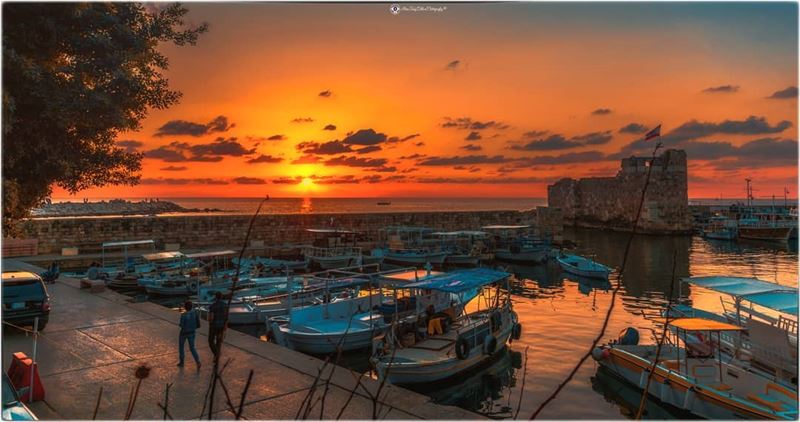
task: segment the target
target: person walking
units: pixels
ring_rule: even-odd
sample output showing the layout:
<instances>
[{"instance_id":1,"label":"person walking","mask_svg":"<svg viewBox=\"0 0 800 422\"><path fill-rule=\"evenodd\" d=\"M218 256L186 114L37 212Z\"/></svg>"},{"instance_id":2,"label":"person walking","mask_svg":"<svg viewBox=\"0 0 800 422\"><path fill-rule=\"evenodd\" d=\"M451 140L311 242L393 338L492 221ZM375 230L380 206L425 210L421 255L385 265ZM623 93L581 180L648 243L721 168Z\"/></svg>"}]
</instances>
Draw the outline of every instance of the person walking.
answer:
<instances>
[{"instance_id":1,"label":"person walking","mask_svg":"<svg viewBox=\"0 0 800 422\"><path fill-rule=\"evenodd\" d=\"M179 352L179 360L178 367L183 367L185 358L184 347L185 343L188 341L190 351L196 363L198 370L201 366L201 363L195 347L195 341L196 331L200 326L200 317L198 312L193 307L193 303L190 301L186 301L184 305L185 311L180 317Z\"/></svg>"},{"instance_id":2,"label":"person walking","mask_svg":"<svg viewBox=\"0 0 800 422\"><path fill-rule=\"evenodd\" d=\"M223 294L218 290L215 294L215 301L209 307L209 335L208 339L210 348L216 360L220 350L220 346L223 340L223 331L226 324L228 308L226 303L223 300Z\"/></svg>"}]
</instances>

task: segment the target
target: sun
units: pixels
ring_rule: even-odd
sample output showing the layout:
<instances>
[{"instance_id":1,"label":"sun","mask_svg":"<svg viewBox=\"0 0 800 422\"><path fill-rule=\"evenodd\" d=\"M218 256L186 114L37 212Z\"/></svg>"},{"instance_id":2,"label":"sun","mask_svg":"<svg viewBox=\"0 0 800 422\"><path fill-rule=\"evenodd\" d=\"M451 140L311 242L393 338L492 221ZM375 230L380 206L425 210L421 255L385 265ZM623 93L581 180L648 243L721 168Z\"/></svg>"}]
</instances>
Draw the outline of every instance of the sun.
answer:
<instances>
[{"instance_id":1,"label":"sun","mask_svg":"<svg viewBox=\"0 0 800 422\"><path fill-rule=\"evenodd\" d=\"M308 177L304 177L300 184L302 188L309 189L315 186L315 185L312 179Z\"/></svg>"}]
</instances>

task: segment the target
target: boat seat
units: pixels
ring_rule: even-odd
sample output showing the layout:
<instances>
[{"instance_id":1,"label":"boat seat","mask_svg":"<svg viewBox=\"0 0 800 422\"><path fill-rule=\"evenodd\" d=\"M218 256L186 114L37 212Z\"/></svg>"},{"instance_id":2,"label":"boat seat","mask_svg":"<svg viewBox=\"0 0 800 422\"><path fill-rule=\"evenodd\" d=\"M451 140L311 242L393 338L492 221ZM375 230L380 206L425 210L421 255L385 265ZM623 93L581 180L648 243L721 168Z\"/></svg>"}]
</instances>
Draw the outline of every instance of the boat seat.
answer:
<instances>
[{"instance_id":1,"label":"boat seat","mask_svg":"<svg viewBox=\"0 0 800 422\"><path fill-rule=\"evenodd\" d=\"M780 400L776 398L769 396L765 394L748 394L748 399L761 405L771 409L774 411L779 412L784 410L784 403Z\"/></svg>"}]
</instances>

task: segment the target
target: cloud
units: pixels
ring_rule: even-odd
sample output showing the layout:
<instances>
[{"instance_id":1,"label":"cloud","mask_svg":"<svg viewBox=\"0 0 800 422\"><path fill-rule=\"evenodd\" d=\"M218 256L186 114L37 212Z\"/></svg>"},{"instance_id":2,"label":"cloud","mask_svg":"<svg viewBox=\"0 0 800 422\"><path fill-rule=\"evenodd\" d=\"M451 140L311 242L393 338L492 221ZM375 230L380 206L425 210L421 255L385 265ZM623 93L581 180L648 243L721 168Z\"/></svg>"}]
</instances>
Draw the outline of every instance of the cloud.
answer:
<instances>
[{"instance_id":1,"label":"cloud","mask_svg":"<svg viewBox=\"0 0 800 422\"><path fill-rule=\"evenodd\" d=\"M240 156L252 154L255 152L255 148L247 149L240 144L236 137L227 138L219 137L210 143L191 145L188 149L193 155L198 157L203 156Z\"/></svg>"},{"instance_id":2,"label":"cloud","mask_svg":"<svg viewBox=\"0 0 800 422\"><path fill-rule=\"evenodd\" d=\"M777 91L772 94L766 98L773 99L790 99L798 97L798 88L795 86L791 86L781 90Z\"/></svg>"},{"instance_id":3,"label":"cloud","mask_svg":"<svg viewBox=\"0 0 800 422\"><path fill-rule=\"evenodd\" d=\"M460 165L483 164L488 164L503 163L515 160L501 155L490 156L484 155L468 155L466 156L459 156L443 157L435 156L423 159L418 161L418 165L427 166L443 166Z\"/></svg>"},{"instance_id":4,"label":"cloud","mask_svg":"<svg viewBox=\"0 0 800 422\"><path fill-rule=\"evenodd\" d=\"M475 131L473 131L469 133L465 139L465 140L470 141L479 140L482 138L479 132Z\"/></svg>"},{"instance_id":5,"label":"cloud","mask_svg":"<svg viewBox=\"0 0 800 422\"><path fill-rule=\"evenodd\" d=\"M184 166L175 166L169 165L171 166L168 166L160 168L160 170L165 171L182 171L187 170L188 167Z\"/></svg>"},{"instance_id":6,"label":"cloud","mask_svg":"<svg viewBox=\"0 0 800 422\"><path fill-rule=\"evenodd\" d=\"M342 155L338 157L332 158L324 162L326 166L337 166L360 167L380 167L385 165L388 161L382 158L371 158L347 156Z\"/></svg>"},{"instance_id":7,"label":"cloud","mask_svg":"<svg viewBox=\"0 0 800 422\"><path fill-rule=\"evenodd\" d=\"M336 126L332 124L328 124L322 129L328 131L333 131L337 129L337 127Z\"/></svg>"},{"instance_id":8,"label":"cloud","mask_svg":"<svg viewBox=\"0 0 800 422\"><path fill-rule=\"evenodd\" d=\"M409 159L409 160L421 158L426 157L426 155L422 154L415 153L415 154L404 156L400 156L399 159Z\"/></svg>"},{"instance_id":9,"label":"cloud","mask_svg":"<svg viewBox=\"0 0 800 422\"><path fill-rule=\"evenodd\" d=\"M618 130L619 133L638 134L644 133L648 131L647 127L641 124L632 122Z\"/></svg>"},{"instance_id":10,"label":"cloud","mask_svg":"<svg viewBox=\"0 0 800 422\"><path fill-rule=\"evenodd\" d=\"M720 85L722 86L711 87L707 88L702 91L704 93L733 93L738 92L740 86L732 85Z\"/></svg>"},{"instance_id":11,"label":"cloud","mask_svg":"<svg viewBox=\"0 0 800 422\"><path fill-rule=\"evenodd\" d=\"M243 177L237 177L233 179L233 182L237 184L248 185L257 185L266 184L267 182L266 180L261 178L247 177L241 176Z\"/></svg>"},{"instance_id":12,"label":"cloud","mask_svg":"<svg viewBox=\"0 0 800 422\"><path fill-rule=\"evenodd\" d=\"M523 165L529 165L540 164L550 165L563 164L578 163L592 161L598 161L606 159L605 155L599 151L587 151L583 152L575 152L567 153L555 156L542 156L525 158L519 162Z\"/></svg>"},{"instance_id":13,"label":"cloud","mask_svg":"<svg viewBox=\"0 0 800 422\"><path fill-rule=\"evenodd\" d=\"M425 142L418 142L414 144L415 146L420 147L425 146Z\"/></svg>"},{"instance_id":14,"label":"cloud","mask_svg":"<svg viewBox=\"0 0 800 422\"><path fill-rule=\"evenodd\" d=\"M154 135L155 137L171 136L177 136L184 135L197 137L217 132L223 132L227 131L235 126L234 124L229 124L227 117L221 115L206 124L197 123L183 120L172 120L159 127Z\"/></svg>"},{"instance_id":15,"label":"cloud","mask_svg":"<svg viewBox=\"0 0 800 422\"><path fill-rule=\"evenodd\" d=\"M768 134L779 133L791 127L792 123L786 120L779 122L773 126L768 123L765 117L750 116L744 120L725 120L719 123L707 122L700 122L696 120L692 120L682 124L662 137L661 142L677 142L692 139L696 139L717 134L746 135Z\"/></svg>"},{"instance_id":16,"label":"cloud","mask_svg":"<svg viewBox=\"0 0 800 422\"><path fill-rule=\"evenodd\" d=\"M141 148L144 144L143 142L135 140L121 140L116 142L116 146L123 148L126 152L131 153L137 152L139 148Z\"/></svg>"},{"instance_id":17,"label":"cloud","mask_svg":"<svg viewBox=\"0 0 800 422\"><path fill-rule=\"evenodd\" d=\"M387 140L387 136L383 133L378 133L372 129L361 129L354 133L348 134L348 136L344 138L343 143L357 145L374 145L379 144Z\"/></svg>"},{"instance_id":18,"label":"cloud","mask_svg":"<svg viewBox=\"0 0 800 422\"><path fill-rule=\"evenodd\" d=\"M289 184L294 185L298 184L302 182L303 178L299 176L295 177L280 177L272 180L273 185L274 184Z\"/></svg>"},{"instance_id":19,"label":"cloud","mask_svg":"<svg viewBox=\"0 0 800 422\"><path fill-rule=\"evenodd\" d=\"M354 151L358 154L365 154L383 150L382 149L381 146L377 145L370 145L372 146L367 146L356 150Z\"/></svg>"},{"instance_id":20,"label":"cloud","mask_svg":"<svg viewBox=\"0 0 800 422\"><path fill-rule=\"evenodd\" d=\"M527 177L494 177L490 178L470 177L421 177L412 180L415 182L429 184L519 184L540 183L553 181L553 178Z\"/></svg>"},{"instance_id":21,"label":"cloud","mask_svg":"<svg viewBox=\"0 0 800 422\"><path fill-rule=\"evenodd\" d=\"M523 137L530 138L538 138L543 136L547 134L549 132L545 130L538 131L536 130L531 130L533 131L528 131L524 133L523 132Z\"/></svg>"},{"instance_id":22,"label":"cloud","mask_svg":"<svg viewBox=\"0 0 800 422\"><path fill-rule=\"evenodd\" d=\"M258 156L247 160L247 163L255 164L256 163L278 163L283 161L284 159L280 157L275 157L271 155L266 155L262 154Z\"/></svg>"},{"instance_id":23,"label":"cloud","mask_svg":"<svg viewBox=\"0 0 800 422\"><path fill-rule=\"evenodd\" d=\"M394 136L387 138L386 142L389 143L401 143L418 137L421 136L419 133L415 133L402 138L400 138L396 136Z\"/></svg>"},{"instance_id":24,"label":"cloud","mask_svg":"<svg viewBox=\"0 0 800 422\"><path fill-rule=\"evenodd\" d=\"M394 166L380 166L382 167L378 167L371 169L371 171L380 172L396 172L397 170L398 169Z\"/></svg>"},{"instance_id":25,"label":"cloud","mask_svg":"<svg viewBox=\"0 0 800 422\"><path fill-rule=\"evenodd\" d=\"M590 113L593 115L597 115L600 116L607 115L612 113L612 110L608 108L599 108L594 110Z\"/></svg>"},{"instance_id":26,"label":"cloud","mask_svg":"<svg viewBox=\"0 0 800 422\"><path fill-rule=\"evenodd\" d=\"M593 132L581 135L577 135L571 138L573 140L578 141L586 145L600 145L608 143L613 137L611 134L611 131L604 131L602 132Z\"/></svg>"},{"instance_id":27,"label":"cloud","mask_svg":"<svg viewBox=\"0 0 800 422\"><path fill-rule=\"evenodd\" d=\"M452 128L468 130L479 130L490 129L503 130L509 128L509 126L501 122L493 121L484 121L484 122L473 120L469 117L465 117L455 118L445 117L443 122L441 123L441 127L446 128Z\"/></svg>"},{"instance_id":28,"label":"cloud","mask_svg":"<svg viewBox=\"0 0 800 422\"><path fill-rule=\"evenodd\" d=\"M321 160L318 156L307 154L306 154L292 161L291 164L312 164L320 162Z\"/></svg>"},{"instance_id":29,"label":"cloud","mask_svg":"<svg viewBox=\"0 0 800 422\"><path fill-rule=\"evenodd\" d=\"M450 62L445 66L445 70L452 71L454 71L458 69L461 64L461 61L459 60L454 60Z\"/></svg>"},{"instance_id":30,"label":"cloud","mask_svg":"<svg viewBox=\"0 0 800 422\"><path fill-rule=\"evenodd\" d=\"M295 118L290 121L292 123L309 123L314 122L314 119L309 117L297 117L299 118Z\"/></svg>"},{"instance_id":31,"label":"cloud","mask_svg":"<svg viewBox=\"0 0 800 422\"><path fill-rule=\"evenodd\" d=\"M358 183L362 180L353 175L335 176L320 176L312 175L311 177L316 184L353 184Z\"/></svg>"},{"instance_id":32,"label":"cloud","mask_svg":"<svg viewBox=\"0 0 800 422\"><path fill-rule=\"evenodd\" d=\"M145 152L144 157L152 159L159 159L166 162L218 162L224 158L220 156L198 156L194 155L190 156L185 155L191 147L188 143L184 143L175 141L167 145L156 148Z\"/></svg>"},{"instance_id":33,"label":"cloud","mask_svg":"<svg viewBox=\"0 0 800 422\"><path fill-rule=\"evenodd\" d=\"M463 149L469 151L481 151L482 149L483 148L479 145L471 144L466 144L468 145L461 146L460 149Z\"/></svg>"},{"instance_id":34,"label":"cloud","mask_svg":"<svg viewBox=\"0 0 800 422\"><path fill-rule=\"evenodd\" d=\"M320 143L311 141L299 143L296 148L306 154L315 154L328 155L339 154L353 151L352 147L341 141L336 140Z\"/></svg>"},{"instance_id":35,"label":"cloud","mask_svg":"<svg viewBox=\"0 0 800 422\"><path fill-rule=\"evenodd\" d=\"M318 94L319 97L328 98L332 96L332 91L328 90L324 90Z\"/></svg>"},{"instance_id":36,"label":"cloud","mask_svg":"<svg viewBox=\"0 0 800 422\"><path fill-rule=\"evenodd\" d=\"M510 146L510 149L522 151L542 151L551 150L568 149L583 146L581 143L573 140L567 140L563 135L555 134L543 139L535 140L522 145L517 144Z\"/></svg>"},{"instance_id":37,"label":"cloud","mask_svg":"<svg viewBox=\"0 0 800 422\"><path fill-rule=\"evenodd\" d=\"M277 134L266 138L267 140L272 141L280 141L288 139L285 135L281 134Z\"/></svg>"},{"instance_id":38,"label":"cloud","mask_svg":"<svg viewBox=\"0 0 800 422\"><path fill-rule=\"evenodd\" d=\"M147 185L192 185L196 184L205 185L226 185L230 183L226 180L210 178L144 178L140 180L140 184Z\"/></svg>"}]
</instances>

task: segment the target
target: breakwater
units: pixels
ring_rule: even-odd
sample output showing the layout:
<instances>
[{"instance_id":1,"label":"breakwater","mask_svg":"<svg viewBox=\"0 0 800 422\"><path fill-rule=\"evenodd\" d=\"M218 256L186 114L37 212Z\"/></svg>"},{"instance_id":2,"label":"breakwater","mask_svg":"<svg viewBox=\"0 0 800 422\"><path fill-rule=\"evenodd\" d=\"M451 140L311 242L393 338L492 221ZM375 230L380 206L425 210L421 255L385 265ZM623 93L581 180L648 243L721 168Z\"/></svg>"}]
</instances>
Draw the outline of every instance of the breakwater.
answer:
<instances>
[{"instance_id":1,"label":"breakwater","mask_svg":"<svg viewBox=\"0 0 800 422\"><path fill-rule=\"evenodd\" d=\"M99 247L102 242L126 240L155 239L158 249L170 244L185 248L214 248L227 246L237 247L242 245L251 219L250 215L182 215L176 216L109 217L32 219L22 223L21 231L29 239L38 239L38 254L59 254L63 248L78 247L81 253L99 252ZM310 214L276 214L260 215L255 218L250 245L275 246L307 242L313 239L313 235L305 230L311 228L333 228L353 230L361 234L361 238L367 243L379 240L381 230L389 226L413 226L428 227L440 230L457 230L474 229L493 224L520 224L533 225L539 234L560 238L562 228L560 216L545 208L527 211L486 211L386 213Z\"/></svg>"}]
</instances>

